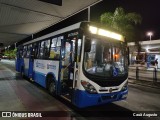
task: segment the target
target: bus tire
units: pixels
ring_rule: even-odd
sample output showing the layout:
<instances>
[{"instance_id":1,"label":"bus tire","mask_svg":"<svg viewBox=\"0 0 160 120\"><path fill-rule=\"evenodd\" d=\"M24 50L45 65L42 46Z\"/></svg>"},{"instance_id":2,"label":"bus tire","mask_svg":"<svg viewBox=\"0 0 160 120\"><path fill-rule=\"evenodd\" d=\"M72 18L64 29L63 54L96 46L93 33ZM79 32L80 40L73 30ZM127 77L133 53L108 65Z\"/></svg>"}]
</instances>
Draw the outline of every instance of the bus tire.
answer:
<instances>
[{"instance_id":1,"label":"bus tire","mask_svg":"<svg viewBox=\"0 0 160 120\"><path fill-rule=\"evenodd\" d=\"M52 94L50 95L55 96L56 90L56 86L54 81L52 77L48 77L48 83L49 81L48 86L48 90L49 94Z\"/></svg>"}]
</instances>

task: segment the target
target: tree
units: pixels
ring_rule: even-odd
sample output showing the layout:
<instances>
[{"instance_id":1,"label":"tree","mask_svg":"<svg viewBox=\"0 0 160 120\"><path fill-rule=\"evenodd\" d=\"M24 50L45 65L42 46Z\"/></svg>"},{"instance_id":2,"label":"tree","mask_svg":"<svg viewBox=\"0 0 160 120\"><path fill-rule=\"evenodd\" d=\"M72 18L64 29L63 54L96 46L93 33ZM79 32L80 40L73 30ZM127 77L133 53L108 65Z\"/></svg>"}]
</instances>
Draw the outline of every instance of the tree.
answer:
<instances>
[{"instance_id":1,"label":"tree","mask_svg":"<svg viewBox=\"0 0 160 120\"><path fill-rule=\"evenodd\" d=\"M13 50L6 50L4 53L5 56L7 56L7 58L12 59L14 59L16 56L17 49L16 48Z\"/></svg>"},{"instance_id":2,"label":"tree","mask_svg":"<svg viewBox=\"0 0 160 120\"><path fill-rule=\"evenodd\" d=\"M117 30L125 36L127 41L137 41L135 40L139 39L137 34L135 34L139 32L138 31L136 28L136 25L140 24L142 20L142 19L141 15L140 15L136 13L125 13L124 9L122 7L118 7L114 12L115 13L109 12L103 13L100 17L100 19L101 23L106 24L106 25L111 27Z\"/></svg>"}]
</instances>

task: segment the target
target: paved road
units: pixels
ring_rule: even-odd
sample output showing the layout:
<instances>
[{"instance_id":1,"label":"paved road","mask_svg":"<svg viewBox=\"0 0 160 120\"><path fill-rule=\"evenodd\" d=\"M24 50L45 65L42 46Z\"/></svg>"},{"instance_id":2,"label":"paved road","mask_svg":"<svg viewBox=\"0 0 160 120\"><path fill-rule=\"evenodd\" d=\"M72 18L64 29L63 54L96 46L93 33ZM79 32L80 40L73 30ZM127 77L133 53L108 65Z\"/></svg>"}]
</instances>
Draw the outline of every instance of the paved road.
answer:
<instances>
[{"instance_id":1,"label":"paved road","mask_svg":"<svg viewBox=\"0 0 160 120\"><path fill-rule=\"evenodd\" d=\"M116 119L120 120L137 119L135 120L144 119L151 119L147 117L135 117L129 118L128 114L132 116L135 112L141 113L150 113L154 112L158 114L157 111L160 111L160 93L160 89L158 89L147 87L137 85L133 84L129 84L129 92L127 100L113 103L100 106L89 107L84 109L78 110L71 105L59 98L55 98L49 95L46 90L39 86L21 78L18 73L14 70L14 61L1 60L0 65L0 111L62 111L58 113L54 112L52 116L56 115L55 116L57 117L47 118L44 119L57 119L59 120L64 119L70 120L68 119L77 120L100 120L98 119L105 120L109 120ZM154 120L156 119L158 120L158 118L154 118ZM126 117L122 117L121 115L125 116ZM63 115L63 117L59 116ZM117 119L116 117L112 116L117 116Z\"/></svg>"}]
</instances>

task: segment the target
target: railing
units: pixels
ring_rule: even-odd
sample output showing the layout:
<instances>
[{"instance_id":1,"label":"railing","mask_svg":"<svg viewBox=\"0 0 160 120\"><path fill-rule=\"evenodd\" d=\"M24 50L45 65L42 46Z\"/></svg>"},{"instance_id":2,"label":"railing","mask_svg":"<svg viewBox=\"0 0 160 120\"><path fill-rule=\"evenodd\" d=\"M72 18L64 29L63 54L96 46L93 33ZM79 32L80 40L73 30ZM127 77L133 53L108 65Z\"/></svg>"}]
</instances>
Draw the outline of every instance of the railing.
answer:
<instances>
[{"instance_id":1,"label":"railing","mask_svg":"<svg viewBox=\"0 0 160 120\"><path fill-rule=\"evenodd\" d=\"M157 69L153 67L152 68L148 68L148 69L145 67L137 66L133 66L135 67L129 67L129 79L142 80L148 81L149 83L149 81L154 82L160 82L160 69Z\"/></svg>"}]
</instances>

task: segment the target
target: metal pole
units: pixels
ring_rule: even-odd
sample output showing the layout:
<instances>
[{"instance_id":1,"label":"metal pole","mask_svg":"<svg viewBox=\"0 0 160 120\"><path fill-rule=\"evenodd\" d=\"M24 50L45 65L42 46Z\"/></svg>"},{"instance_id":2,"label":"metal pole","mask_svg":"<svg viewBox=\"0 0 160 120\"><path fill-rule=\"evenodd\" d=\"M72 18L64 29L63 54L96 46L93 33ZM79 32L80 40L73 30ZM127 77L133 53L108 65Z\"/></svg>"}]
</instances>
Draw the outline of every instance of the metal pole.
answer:
<instances>
[{"instance_id":1,"label":"metal pole","mask_svg":"<svg viewBox=\"0 0 160 120\"><path fill-rule=\"evenodd\" d=\"M136 80L139 80L139 70L137 65L136 70Z\"/></svg>"},{"instance_id":2,"label":"metal pole","mask_svg":"<svg viewBox=\"0 0 160 120\"><path fill-rule=\"evenodd\" d=\"M15 44L15 49L16 47L17 41Z\"/></svg>"},{"instance_id":3,"label":"metal pole","mask_svg":"<svg viewBox=\"0 0 160 120\"><path fill-rule=\"evenodd\" d=\"M154 70L153 77L154 75L153 80L153 81L157 82L157 71L155 67Z\"/></svg>"},{"instance_id":4,"label":"metal pole","mask_svg":"<svg viewBox=\"0 0 160 120\"><path fill-rule=\"evenodd\" d=\"M90 5L88 8L88 21L90 21Z\"/></svg>"},{"instance_id":5,"label":"metal pole","mask_svg":"<svg viewBox=\"0 0 160 120\"><path fill-rule=\"evenodd\" d=\"M151 40L151 34L150 36L150 42Z\"/></svg>"}]
</instances>

